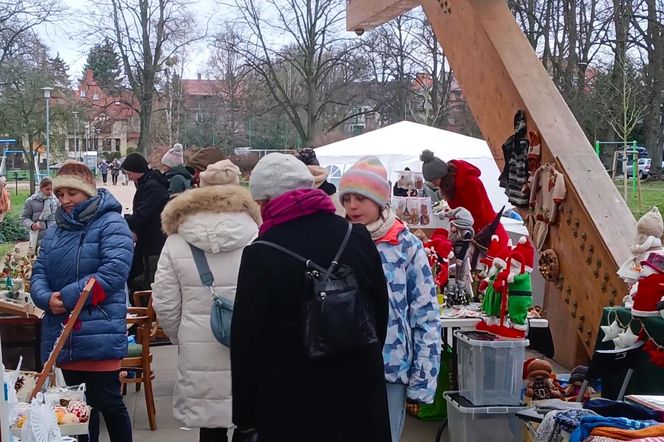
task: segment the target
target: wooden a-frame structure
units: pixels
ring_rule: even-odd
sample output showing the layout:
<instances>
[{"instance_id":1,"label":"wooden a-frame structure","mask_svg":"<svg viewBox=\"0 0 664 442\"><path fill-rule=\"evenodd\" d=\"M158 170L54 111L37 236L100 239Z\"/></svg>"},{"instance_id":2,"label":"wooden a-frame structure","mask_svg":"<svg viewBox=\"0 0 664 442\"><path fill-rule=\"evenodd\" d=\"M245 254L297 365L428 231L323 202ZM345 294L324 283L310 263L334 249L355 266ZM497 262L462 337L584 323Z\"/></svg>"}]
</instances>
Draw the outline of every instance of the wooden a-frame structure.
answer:
<instances>
[{"instance_id":1,"label":"wooden a-frame structure","mask_svg":"<svg viewBox=\"0 0 664 442\"><path fill-rule=\"evenodd\" d=\"M561 209L559 222L550 230L551 246L560 258L561 276L559 283L547 283L547 310L555 340L558 344L556 358L569 365L591 353L594 347L603 306L619 304L628 287L617 277L616 270L627 258L635 230L635 220L580 127L503 0L347 0L347 30L362 34L421 4L438 40L443 47L472 112L499 165L503 164L502 143L513 131L513 115L519 109L526 110L528 127L539 132L542 143L542 162L555 163L558 170L564 174L568 192Z\"/></svg>"}]
</instances>

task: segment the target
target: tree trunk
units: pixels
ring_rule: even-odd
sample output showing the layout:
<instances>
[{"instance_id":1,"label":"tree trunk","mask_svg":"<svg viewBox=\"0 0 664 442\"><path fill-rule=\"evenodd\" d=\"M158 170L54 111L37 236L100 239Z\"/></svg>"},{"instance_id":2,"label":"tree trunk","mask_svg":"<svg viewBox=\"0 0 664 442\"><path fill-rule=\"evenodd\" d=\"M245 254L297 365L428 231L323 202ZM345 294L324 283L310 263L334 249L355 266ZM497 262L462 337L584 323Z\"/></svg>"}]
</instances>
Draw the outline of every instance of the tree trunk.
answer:
<instances>
[{"instance_id":1,"label":"tree trunk","mask_svg":"<svg viewBox=\"0 0 664 442\"><path fill-rule=\"evenodd\" d=\"M664 27L658 20L657 2L653 0L647 0L648 18L647 40L648 46L648 65L646 71L646 80L648 88L647 110L644 118L645 142L651 158L651 174L658 176L662 169L662 140L660 120L662 116L662 107L664 100Z\"/></svg>"},{"instance_id":2,"label":"tree trunk","mask_svg":"<svg viewBox=\"0 0 664 442\"><path fill-rule=\"evenodd\" d=\"M151 128L152 106L151 100L147 101L142 102L141 111L139 115L140 119L140 130L138 144L137 148L139 153L147 157L150 151L151 135Z\"/></svg>"},{"instance_id":3,"label":"tree trunk","mask_svg":"<svg viewBox=\"0 0 664 442\"><path fill-rule=\"evenodd\" d=\"M34 143L34 138L32 134L28 134L27 139L28 137L28 147L26 156L28 160L28 169L30 188L30 195L34 194L36 189L35 182L35 153L33 149Z\"/></svg>"}]
</instances>

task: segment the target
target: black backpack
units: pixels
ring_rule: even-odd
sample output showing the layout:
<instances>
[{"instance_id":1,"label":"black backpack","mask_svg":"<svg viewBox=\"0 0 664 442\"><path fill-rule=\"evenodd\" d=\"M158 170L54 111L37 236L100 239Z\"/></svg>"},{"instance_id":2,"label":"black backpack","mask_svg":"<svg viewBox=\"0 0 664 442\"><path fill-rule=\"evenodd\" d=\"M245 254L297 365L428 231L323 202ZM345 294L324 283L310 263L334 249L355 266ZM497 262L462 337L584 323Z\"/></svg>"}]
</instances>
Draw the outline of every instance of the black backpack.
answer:
<instances>
[{"instance_id":1,"label":"black backpack","mask_svg":"<svg viewBox=\"0 0 664 442\"><path fill-rule=\"evenodd\" d=\"M378 342L374 321L368 306L366 296L359 288L354 270L349 266L338 262L349 240L353 225L349 223L345 237L336 255L327 270L313 262L280 245L265 241L255 241L254 244L262 244L278 250L304 263L305 267L305 285L302 298L301 321L301 331L306 354L311 359L317 359L363 348Z\"/></svg>"}]
</instances>

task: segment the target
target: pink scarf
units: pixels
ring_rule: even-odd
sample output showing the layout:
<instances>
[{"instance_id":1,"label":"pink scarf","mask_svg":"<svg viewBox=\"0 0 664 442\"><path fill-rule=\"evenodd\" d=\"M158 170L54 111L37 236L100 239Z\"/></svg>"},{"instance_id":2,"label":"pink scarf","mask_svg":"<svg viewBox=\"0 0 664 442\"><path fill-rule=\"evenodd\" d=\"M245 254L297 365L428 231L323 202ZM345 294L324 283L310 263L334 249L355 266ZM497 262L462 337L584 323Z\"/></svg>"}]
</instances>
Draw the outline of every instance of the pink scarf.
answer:
<instances>
[{"instance_id":1,"label":"pink scarf","mask_svg":"<svg viewBox=\"0 0 664 442\"><path fill-rule=\"evenodd\" d=\"M273 227L301 217L317 213L329 213L334 214L336 209L332 201L326 193L319 189L298 189L281 195L271 200L263 206L261 211L263 222L259 230L259 234L263 234L268 230Z\"/></svg>"}]
</instances>

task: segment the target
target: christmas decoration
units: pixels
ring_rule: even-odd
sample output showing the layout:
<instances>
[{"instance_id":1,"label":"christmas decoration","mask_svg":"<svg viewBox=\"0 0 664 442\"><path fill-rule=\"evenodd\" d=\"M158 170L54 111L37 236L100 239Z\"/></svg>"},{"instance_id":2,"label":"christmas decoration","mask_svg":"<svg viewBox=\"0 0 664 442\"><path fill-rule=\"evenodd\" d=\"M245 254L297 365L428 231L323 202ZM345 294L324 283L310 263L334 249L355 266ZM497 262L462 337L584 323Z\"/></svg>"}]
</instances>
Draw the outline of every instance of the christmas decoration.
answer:
<instances>
[{"instance_id":1,"label":"christmas decoration","mask_svg":"<svg viewBox=\"0 0 664 442\"><path fill-rule=\"evenodd\" d=\"M553 370L551 364L545 360L533 358L524 362L524 380L527 380L525 395L533 400L540 400L557 398L561 398L562 394L552 381L552 376Z\"/></svg>"},{"instance_id":2,"label":"christmas decoration","mask_svg":"<svg viewBox=\"0 0 664 442\"><path fill-rule=\"evenodd\" d=\"M600 326L600 327L604 334L604 337L601 341L604 342L612 341L618 337L618 336L623 330L618 324L615 319L610 325L606 326Z\"/></svg>"},{"instance_id":3,"label":"christmas decoration","mask_svg":"<svg viewBox=\"0 0 664 442\"><path fill-rule=\"evenodd\" d=\"M664 223L658 208L654 207L638 220L634 244L630 250L632 256L618 269L618 274L630 287L629 297L624 304L632 308L633 317L652 316L658 316L657 304L664 294L664 249L662 245L661 238L664 233Z\"/></svg>"},{"instance_id":4,"label":"christmas decoration","mask_svg":"<svg viewBox=\"0 0 664 442\"><path fill-rule=\"evenodd\" d=\"M568 387L565 390L565 400L570 401L576 401L581 389L583 382L586 378L588 370L588 366L577 366L572 371L570 375ZM588 386L582 398L582 402L587 402L591 397L594 392L593 387Z\"/></svg>"},{"instance_id":5,"label":"christmas decoration","mask_svg":"<svg viewBox=\"0 0 664 442\"><path fill-rule=\"evenodd\" d=\"M639 340L638 336L633 333L629 326L626 330L619 334L617 338L613 339L614 344L616 349L622 349L630 347L635 344Z\"/></svg>"}]
</instances>

